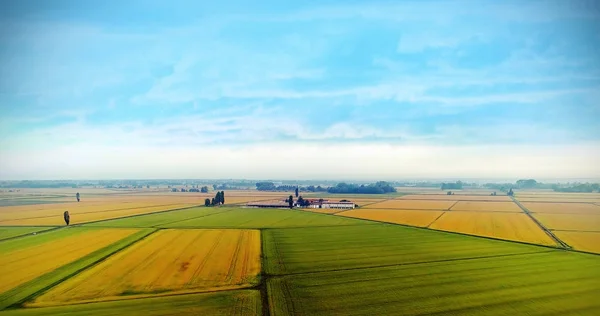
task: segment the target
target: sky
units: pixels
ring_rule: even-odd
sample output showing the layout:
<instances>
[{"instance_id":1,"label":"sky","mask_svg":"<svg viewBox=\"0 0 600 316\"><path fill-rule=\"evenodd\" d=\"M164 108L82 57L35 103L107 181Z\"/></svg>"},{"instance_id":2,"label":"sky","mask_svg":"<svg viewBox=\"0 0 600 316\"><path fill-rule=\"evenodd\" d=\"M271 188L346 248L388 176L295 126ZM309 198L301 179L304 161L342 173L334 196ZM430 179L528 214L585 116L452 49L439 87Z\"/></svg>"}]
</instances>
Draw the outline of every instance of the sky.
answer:
<instances>
[{"instance_id":1,"label":"sky","mask_svg":"<svg viewBox=\"0 0 600 316\"><path fill-rule=\"evenodd\" d=\"M595 1L312 1L112 1L0 1L0 180L35 179L208 178L291 179L356 179L391 180L413 178L551 178L555 179L600 178L600 4Z\"/></svg>"}]
</instances>

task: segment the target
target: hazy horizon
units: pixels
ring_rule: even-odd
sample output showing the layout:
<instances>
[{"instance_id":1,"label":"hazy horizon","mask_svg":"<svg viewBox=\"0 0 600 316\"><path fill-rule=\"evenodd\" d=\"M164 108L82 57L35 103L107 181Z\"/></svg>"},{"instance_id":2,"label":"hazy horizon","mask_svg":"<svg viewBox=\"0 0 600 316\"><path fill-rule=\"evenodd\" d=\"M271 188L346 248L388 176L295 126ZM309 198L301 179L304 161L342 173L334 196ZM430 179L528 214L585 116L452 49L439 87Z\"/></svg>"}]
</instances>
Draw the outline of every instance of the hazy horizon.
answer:
<instances>
[{"instance_id":1,"label":"hazy horizon","mask_svg":"<svg viewBox=\"0 0 600 316\"><path fill-rule=\"evenodd\" d=\"M226 3L105 1L97 3L31 0L2 2L0 9L0 180L39 179L315 179L393 180L406 179L600 179L600 65L598 55L600 13L586 1L462 1L454 2L406 1L390 2L306 1L295 3L235 1Z\"/></svg>"}]
</instances>

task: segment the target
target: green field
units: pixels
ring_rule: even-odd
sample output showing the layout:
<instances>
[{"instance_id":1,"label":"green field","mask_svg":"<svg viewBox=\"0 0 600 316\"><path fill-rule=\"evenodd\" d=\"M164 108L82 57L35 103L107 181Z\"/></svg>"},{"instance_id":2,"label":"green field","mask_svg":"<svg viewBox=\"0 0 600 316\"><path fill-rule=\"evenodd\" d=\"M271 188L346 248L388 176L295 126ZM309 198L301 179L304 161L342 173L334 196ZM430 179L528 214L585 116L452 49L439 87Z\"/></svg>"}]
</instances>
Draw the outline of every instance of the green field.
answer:
<instances>
[{"instance_id":1,"label":"green field","mask_svg":"<svg viewBox=\"0 0 600 316\"><path fill-rule=\"evenodd\" d=\"M48 230L53 228L45 227L0 227L0 241L6 239L24 235L26 235L39 232Z\"/></svg>"},{"instance_id":2,"label":"green field","mask_svg":"<svg viewBox=\"0 0 600 316\"><path fill-rule=\"evenodd\" d=\"M146 316L159 315L261 315L262 310L259 291L253 290L237 290L203 294L180 295L142 299L107 302L66 306L12 310L0 312L0 315L95 315L101 316L110 315L142 315Z\"/></svg>"},{"instance_id":3,"label":"green field","mask_svg":"<svg viewBox=\"0 0 600 316\"><path fill-rule=\"evenodd\" d=\"M492 256L541 252L546 252L552 249L500 241L413 228L382 224L336 227L324 227L289 229L268 229L263 232L263 249L266 260L266 271L270 274L279 274L324 271L353 268L417 263L435 261L441 261Z\"/></svg>"},{"instance_id":4,"label":"green field","mask_svg":"<svg viewBox=\"0 0 600 316\"><path fill-rule=\"evenodd\" d=\"M349 218L337 217L328 215L295 210L268 209L238 208L231 211L203 217L162 225L160 227L173 228L208 227L219 228L275 228L294 227L317 226L348 225L363 225L369 222Z\"/></svg>"},{"instance_id":5,"label":"green field","mask_svg":"<svg viewBox=\"0 0 600 316\"><path fill-rule=\"evenodd\" d=\"M85 224L85 226L112 227L155 227L162 225L169 224L202 217L223 212L227 212L233 210L228 208L212 208L198 207L200 208L195 208L180 210L155 213L130 217L119 219L114 219Z\"/></svg>"},{"instance_id":6,"label":"green field","mask_svg":"<svg viewBox=\"0 0 600 316\"><path fill-rule=\"evenodd\" d=\"M600 302L597 298L600 290L600 261L595 256L557 251L499 257L428 263L400 265L382 268L372 268L321 273L313 273L271 278L268 283L271 315L422 315L428 314L443 315L562 315L569 314L592 315L600 309Z\"/></svg>"}]
</instances>

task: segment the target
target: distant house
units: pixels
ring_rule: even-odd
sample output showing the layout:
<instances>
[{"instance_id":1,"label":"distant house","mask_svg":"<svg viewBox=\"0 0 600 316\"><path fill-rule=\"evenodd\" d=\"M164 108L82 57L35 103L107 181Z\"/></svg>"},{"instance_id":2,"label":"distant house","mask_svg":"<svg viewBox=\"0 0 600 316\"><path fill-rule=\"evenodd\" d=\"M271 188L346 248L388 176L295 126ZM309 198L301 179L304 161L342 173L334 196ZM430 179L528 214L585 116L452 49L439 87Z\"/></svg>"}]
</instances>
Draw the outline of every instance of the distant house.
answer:
<instances>
[{"instance_id":1,"label":"distant house","mask_svg":"<svg viewBox=\"0 0 600 316\"><path fill-rule=\"evenodd\" d=\"M345 201L333 201L321 199L306 199L309 203L309 208L316 208L339 209L351 209L355 208L355 204L353 202L344 200Z\"/></svg>"}]
</instances>

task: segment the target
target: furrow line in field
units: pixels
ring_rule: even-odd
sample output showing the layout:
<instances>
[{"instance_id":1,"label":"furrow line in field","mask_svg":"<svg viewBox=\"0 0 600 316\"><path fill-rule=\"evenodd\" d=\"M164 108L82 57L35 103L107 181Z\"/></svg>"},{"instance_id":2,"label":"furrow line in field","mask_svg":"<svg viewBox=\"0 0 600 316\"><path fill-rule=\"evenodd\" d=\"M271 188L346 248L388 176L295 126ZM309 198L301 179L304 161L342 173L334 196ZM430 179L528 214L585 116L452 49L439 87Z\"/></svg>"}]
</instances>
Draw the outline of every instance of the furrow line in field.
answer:
<instances>
[{"instance_id":1,"label":"furrow line in field","mask_svg":"<svg viewBox=\"0 0 600 316\"><path fill-rule=\"evenodd\" d=\"M572 247L567 244L559 238L533 216L529 210L517 200L513 197L511 197L512 199L524 212L530 218L551 238L560 246L565 249L572 249Z\"/></svg>"},{"instance_id":2,"label":"furrow line in field","mask_svg":"<svg viewBox=\"0 0 600 316\"><path fill-rule=\"evenodd\" d=\"M445 214L446 214L446 212L442 212L442 214L441 214L430 223L426 226L424 227L428 228L438 220Z\"/></svg>"}]
</instances>

